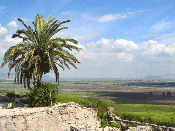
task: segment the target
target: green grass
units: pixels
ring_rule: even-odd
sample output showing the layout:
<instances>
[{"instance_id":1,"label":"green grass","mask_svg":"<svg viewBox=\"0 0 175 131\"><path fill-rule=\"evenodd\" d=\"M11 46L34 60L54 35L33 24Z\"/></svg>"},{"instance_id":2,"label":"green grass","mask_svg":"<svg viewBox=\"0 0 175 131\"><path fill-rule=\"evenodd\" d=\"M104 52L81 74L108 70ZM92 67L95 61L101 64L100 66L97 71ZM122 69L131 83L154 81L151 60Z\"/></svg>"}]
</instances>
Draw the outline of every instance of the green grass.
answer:
<instances>
[{"instance_id":1,"label":"green grass","mask_svg":"<svg viewBox=\"0 0 175 131\"><path fill-rule=\"evenodd\" d=\"M98 119L101 119L102 121L102 127L109 126L104 120L105 117L104 114L107 110L107 107L114 107L114 112L112 113L121 118L126 120L130 120L139 122L150 123L158 125L162 125L167 126L169 125L167 124L172 124L168 126L170 127L175 127L175 106L158 105L144 104L115 104L118 103L111 100L101 99L96 99L90 96L95 95L99 95L99 93L85 92L61 92L58 96L58 97L57 101L62 103L73 102L78 103L82 107L93 108L96 110L98 110ZM25 89L24 90L20 89L14 89L14 91L19 92L17 91L24 93L24 94L29 91ZM88 96L90 97L81 97L83 96ZM3 90L5 89L3 88L2 88ZM13 91L13 89L10 90ZM167 123L162 123L165 122Z\"/></svg>"},{"instance_id":2,"label":"green grass","mask_svg":"<svg viewBox=\"0 0 175 131\"><path fill-rule=\"evenodd\" d=\"M63 92L61 93L65 95L66 94L74 96L81 96L79 97L86 96L90 96L97 95L108 94L106 93L100 93L86 92Z\"/></svg>"},{"instance_id":3,"label":"green grass","mask_svg":"<svg viewBox=\"0 0 175 131\"><path fill-rule=\"evenodd\" d=\"M151 117L153 123L156 123L158 121L162 122L166 122L166 121L171 123L175 123L175 117L174 119L175 113L175 106L158 105L144 104L117 104L117 108L121 110L118 110L124 112L122 113L137 115L141 117L142 119L146 118L150 118ZM120 113L119 118L121 115Z\"/></svg>"}]
</instances>

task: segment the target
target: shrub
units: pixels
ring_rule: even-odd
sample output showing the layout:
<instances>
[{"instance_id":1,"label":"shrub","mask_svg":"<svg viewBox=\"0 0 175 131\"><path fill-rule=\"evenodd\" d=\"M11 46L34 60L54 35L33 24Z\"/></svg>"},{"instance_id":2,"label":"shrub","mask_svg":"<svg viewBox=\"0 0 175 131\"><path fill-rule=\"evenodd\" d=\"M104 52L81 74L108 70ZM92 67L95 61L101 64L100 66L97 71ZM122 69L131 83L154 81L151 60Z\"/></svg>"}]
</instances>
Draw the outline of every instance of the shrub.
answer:
<instances>
[{"instance_id":1,"label":"shrub","mask_svg":"<svg viewBox=\"0 0 175 131\"><path fill-rule=\"evenodd\" d=\"M100 128L104 128L109 125L104 121L101 120L101 124Z\"/></svg>"},{"instance_id":2,"label":"shrub","mask_svg":"<svg viewBox=\"0 0 175 131\"><path fill-rule=\"evenodd\" d=\"M144 122L147 123L152 123L152 122L151 118L144 118Z\"/></svg>"},{"instance_id":3,"label":"shrub","mask_svg":"<svg viewBox=\"0 0 175 131\"><path fill-rule=\"evenodd\" d=\"M129 125L125 125L127 126L127 130L132 126L128 124Z\"/></svg>"},{"instance_id":4,"label":"shrub","mask_svg":"<svg viewBox=\"0 0 175 131\"><path fill-rule=\"evenodd\" d=\"M115 116L119 115L119 110L116 110L115 108L114 112ZM113 117L114 117L114 116L113 115Z\"/></svg>"},{"instance_id":5,"label":"shrub","mask_svg":"<svg viewBox=\"0 0 175 131\"><path fill-rule=\"evenodd\" d=\"M37 91L29 90L29 99L31 106L49 106L51 102L50 99L50 90L51 92L51 98L53 105L56 103L58 96L59 92L60 94L59 90L56 85L49 82L50 83L43 83L42 81L41 86L42 87L36 87L36 85L34 85L34 87L36 90Z\"/></svg>"},{"instance_id":6,"label":"shrub","mask_svg":"<svg viewBox=\"0 0 175 131\"><path fill-rule=\"evenodd\" d=\"M12 102L11 110L12 109L14 109L16 107L15 102Z\"/></svg>"},{"instance_id":7,"label":"shrub","mask_svg":"<svg viewBox=\"0 0 175 131\"><path fill-rule=\"evenodd\" d=\"M121 126L119 122L113 122L111 123L110 124L111 127L121 128Z\"/></svg>"},{"instance_id":8,"label":"shrub","mask_svg":"<svg viewBox=\"0 0 175 131\"><path fill-rule=\"evenodd\" d=\"M16 96L15 93L15 91L10 91L12 92L7 92L6 96L11 98Z\"/></svg>"},{"instance_id":9,"label":"shrub","mask_svg":"<svg viewBox=\"0 0 175 131\"><path fill-rule=\"evenodd\" d=\"M163 122L158 121L157 120L156 125L169 127L175 127L175 123Z\"/></svg>"},{"instance_id":10,"label":"shrub","mask_svg":"<svg viewBox=\"0 0 175 131\"><path fill-rule=\"evenodd\" d=\"M121 116L121 119L132 121L136 121L135 120L143 122L141 121L143 121L140 117L136 115L128 114L123 113ZM147 118L146 120L149 121L147 120L151 120L151 118Z\"/></svg>"},{"instance_id":11,"label":"shrub","mask_svg":"<svg viewBox=\"0 0 175 131\"><path fill-rule=\"evenodd\" d=\"M127 116L124 112L123 114L122 112L121 119L125 119L126 121Z\"/></svg>"},{"instance_id":12,"label":"shrub","mask_svg":"<svg viewBox=\"0 0 175 131\"><path fill-rule=\"evenodd\" d=\"M53 112L51 109L50 111L51 115Z\"/></svg>"},{"instance_id":13,"label":"shrub","mask_svg":"<svg viewBox=\"0 0 175 131\"><path fill-rule=\"evenodd\" d=\"M126 119L130 121L133 121L134 119L134 115L130 114L128 114L127 116L126 114Z\"/></svg>"}]
</instances>

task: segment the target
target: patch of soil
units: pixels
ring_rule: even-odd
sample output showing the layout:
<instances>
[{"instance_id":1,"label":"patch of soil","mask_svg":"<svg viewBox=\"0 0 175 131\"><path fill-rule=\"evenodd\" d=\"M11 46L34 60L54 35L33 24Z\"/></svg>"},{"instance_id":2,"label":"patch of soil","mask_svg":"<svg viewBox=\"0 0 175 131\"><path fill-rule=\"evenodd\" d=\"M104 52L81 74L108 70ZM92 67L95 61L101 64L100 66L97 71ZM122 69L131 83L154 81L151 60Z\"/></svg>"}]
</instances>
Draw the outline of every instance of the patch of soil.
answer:
<instances>
[{"instance_id":1,"label":"patch of soil","mask_svg":"<svg viewBox=\"0 0 175 131\"><path fill-rule=\"evenodd\" d=\"M80 86L78 87L58 87L62 90L60 91L73 92L85 92L104 93L108 93L98 96L94 96L92 97L102 99L102 98L106 99L109 99L114 101L118 101L131 104L144 104L163 105L175 105L175 90L173 89L168 89L144 88L140 89L138 88L130 88L126 89L119 87L121 88L115 89L111 89L115 86L109 86L104 89L98 88L96 87L98 86L92 86L90 89L89 86ZM171 93L171 96L166 94L169 92ZM116 85L115 88L117 88Z\"/></svg>"}]
</instances>

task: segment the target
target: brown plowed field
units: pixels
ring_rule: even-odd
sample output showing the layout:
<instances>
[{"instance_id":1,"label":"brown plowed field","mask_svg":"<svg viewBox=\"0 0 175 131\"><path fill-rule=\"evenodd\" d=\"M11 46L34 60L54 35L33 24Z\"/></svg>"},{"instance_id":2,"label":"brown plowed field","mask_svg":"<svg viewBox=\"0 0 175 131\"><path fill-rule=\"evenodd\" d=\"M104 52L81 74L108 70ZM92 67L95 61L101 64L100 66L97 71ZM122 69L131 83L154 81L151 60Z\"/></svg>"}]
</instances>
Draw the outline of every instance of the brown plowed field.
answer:
<instances>
[{"instance_id":1,"label":"brown plowed field","mask_svg":"<svg viewBox=\"0 0 175 131\"><path fill-rule=\"evenodd\" d=\"M118 101L127 103L136 104L145 104L162 105L175 105L175 90L173 89L159 89L151 88L139 89L137 88L123 89L121 86L120 89L113 89L111 88L115 86L108 87L106 86L105 85L106 89L97 88L93 88L98 86L91 86L91 88L88 87L90 86L80 86L76 87L58 87L63 91L68 91L75 92L73 91L80 92L87 92L104 93L109 93L102 96L93 96L96 98L100 98L109 99L114 101ZM171 92L171 96L169 96L168 97L167 92ZM165 91L165 95L161 94ZM152 92L152 94L149 93Z\"/></svg>"}]
</instances>

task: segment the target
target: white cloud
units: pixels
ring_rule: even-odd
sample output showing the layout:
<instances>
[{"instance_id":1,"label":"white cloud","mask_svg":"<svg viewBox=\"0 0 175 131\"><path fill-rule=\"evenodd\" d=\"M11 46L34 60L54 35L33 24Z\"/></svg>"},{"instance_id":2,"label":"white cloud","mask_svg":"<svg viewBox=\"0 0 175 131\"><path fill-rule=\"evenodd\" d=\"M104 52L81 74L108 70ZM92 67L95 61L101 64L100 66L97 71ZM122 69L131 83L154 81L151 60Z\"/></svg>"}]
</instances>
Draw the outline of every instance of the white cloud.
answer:
<instances>
[{"instance_id":1,"label":"white cloud","mask_svg":"<svg viewBox=\"0 0 175 131\"><path fill-rule=\"evenodd\" d=\"M7 50L9 48L12 46L13 46L21 42L23 40L19 38L11 38L12 35L7 35L7 34L9 31L10 30L14 27L19 27L17 26L15 21L10 22L8 24L9 28L12 28L10 29L6 29L4 26L3 28L0 24L0 52L2 55L3 58L4 54Z\"/></svg>"},{"instance_id":2,"label":"white cloud","mask_svg":"<svg viewBox=\"0 0 175 131\"><path fill-rule=\"evenodd\" d=\"M168 57L172 56L172 55L175 51L174 44L169 46L167 46L156 41L150 40L148 42L144 42L142 47L143 51L142 55L145 56L145 55L149 56L164 57Z\"/></svg>"},{"instance_id":3,"label":"white cloud","mask_svg":"<svg viewBox=\"0 0 175 131\"><path fill-rule=\"evenodd\" d=\"M75 32L74 37L76 40L89 40L87 39L91 38L96 36L92 34L89 34L85 33L80 35L76 33Z\"/></svg>"},{"instance_id":4,"label":"white cloud","mask_svg":"<svg viewBox=\"0 0 175 131\"><path fill-rule=\"evenodd\" d=\"M106 60L109 61L116 61L125 62L132 61L134 59L134 55L130 53L127 53L128 50L129 51L137 50L138 48L138 47L134 42L128 41L122 39L116 40L116 42L113 41L113 39L107 39L103 38L96 42L93 41L89 43L85 46L79 43L75 46L82 48L84 50L80 50L80 52L76 51L77 50L72 50L70 53L74 54L78 59L88 60L86 59L93 60L98 60L105 62ZM123 51L117 49L120 47L115 46L114 42L115 43L122 44L123 42L124 46L123 47L121 46L120 48L123 48ZM75 45L74 43L68 42L68 44ZM68 49L64 48L64 49L69 51ZM125 50L126 52L124 52ZM114 51L111 51L112 50Z\"/></svg>"},{"instance_id":5,"label":"white cloud","mask_svg":"<svg viewBox=\"0 0 175 131\"><path fill-rule=\"evenodd\" d=\"M100 40L96 42L96 44L93 42L88 43L86 46L87 48L93 50L91 51L98 53L96 52L100 53L105 52L111 53L126 52L134 51L139 49L139 47L134 42L125 40L123 39L117 39L114 43L113 39L107 39L104 38L100 39Z\"/></svg>"},{"instance_id":6,"label":"white cloud","mask_svg":"<svg viewBox=\"0 0 175 131\"><path fill-rule=\"evenodd\" d=\"M89 43L86 45L87 49L92 49L97 48L97 44L93 43L95 42L93 41L90 43Z\"/></svg>"},{"instance_id":7,"label":"white cloud","mask_svg":"<svg viewBox=\"0 0 175 131\"><path fill-rule=\"evenodd\" d=\"M173 44L175 40L175 32L171 32L173 33L167 33L159 34L156 36L154 36L155 39L166 45Z\"/></svg>"},{"instance_id":8,"label":"white cloud","mask_svg":"<svg viewBox=\"0 0 175 131\"><path fill-rule=\"evenodd\" d=\"M75 15L77 14L72 11L63 11L62 14L65 15Z\"/></svg>"},{"instance_id":9,"label":"white cloud","mask_svg":"<svg viewBox=\"0 0 175 131\"><path fill-rule=\"evenodd\" d=\"M136 13L132 12L129 12L126 14L131 14L131 15Z\"/></svg>"},{"instance_id":10,"label":"white cloud","mask_svg":"<svg viewBox=\"0 0 175 131\"><path fill-rule=\"evenodd\" d=\"M65 33L61 33L61 37L63 38L72 38L79 41L81 40L85 41L93 38L97 36L99 34L95 34L95 32L91 33L85 32L83 34L78 30L80 29L74 29L78 31L72 32L74 31L70 31ZM57 35L55 35L50 38L59 37L60 37L60 36L56 34Z\"/></svg>"},{"instance_id":11,"label":"white cloud","mask_svg":"<svg viewBox=\"0 0 175 131\"><path fill-rule=\"evenodd\" d=\"M17 25L15 21L11 21L13 22L9 22L7 25L9 26L8 30L11 31L16 30L18 26Z\"/></svg>"},{"instance_id":12,"label":"white cloud","mask_svg":"<svg viewBox=\"0 0 175 131\"><path fill-rule=\"evenodd\" d=\"M1 26L1 23L0 26L0 37L5 37L6 33L7 35L8 30L4 27Z\"/></svg>"},{"instance_id":13,"label":"white cloud","mask_svg":"<svg viewBox=\"0 0 175 131\"><path fill-rule=\"evenodd\" d=\"M88 20L97 21L97 17L94 17L88 14L81 14L83 18L84 18Z\"/></svg>"},{"instance_id":14,"label":"white cloud","mask_svg":"<svg viewBox=\"0 0 175 131\"><path fill-rule=\"evenodd\" d=\"M0 41L2 41L0 45L0 51L4 56L4 54L7 50L8 49L12 46L16 46L15 45L20 43L21 41L22 43L22 39L18 38L11 38L11 35L5 36L5 39L3 40L0 39Z\"/></svg>"},{"instance_id":15,"label":"white cloud","mask_svg":"<svg viewBox=\"0 0 175 131\"><path fill-rule=\"evenodd\" d=\"M164 59L161 57L165 57L167 58L173 56L175 53L175 44L173 44L169 46L167 46L163 44L158 42L159 41L149 40L148 42L144 42L141 44L135 44L134 42L125 40L123 39L118 39L114 41L112 40L114 39L107 39L103 38L96 42L93 41L87 44L83 50L84 51L80 51L81 57L92 59L102 59L102 61L108 60L115 61L126 62L133 61L137 56L137 59L142 59L147 57L148 59L157 58Z\"/></svg>"},{"instance_id":16,"label":"white cloud","mask_svg":"<svg viewBox=\"0 0 175 131\"><path fill-rule=\"evenodd\" d=\"M87 51L81 51L79 55L84 58L87 59L85 58L92 59L96 58L96 54L95 53L91 53Z\"/></svg>"},{"instance_id":17,"label":"white cloud","mask_svg":"<svg viewBox=\"0 0 175 131\"><path fill-rule=\"evenodd\" d=\"M107 14L109 15L105 15L99 18L98 21L99 22L108 22L113 21L118 19L127 18L127 15L123 14L125 15L119 14L115 14L117 15L111 14Z\"/></svg>"},{"instance_id":18,"label":"white cloud","mask_svg":"<svg viewBox=\"0 0 175 131\"><path fill-rule=\"evenodd\" d=\"M173 23L171 22L166 22L162 21L160 22L159 22L153 25L152 28L154 31L163 31L168 29L172 27Z\"/></svg>"},{"instance_id":19,"label":"white cloud","mask_svg":"<svg viewBox=\"0 0 175 131\"><path fill-rule=\"evenodd\" d=\"M7 38L5 40L6 44L10 44L9 45L16 43L17 44L23 41L22 40L21 38L14 38L10 37L13 35L9 35L5 37Z\"/></svg>"},{"instance_id":20,"label":"white cloud","mask_svg":"<svg viewBox=\"0 0 175 131\"><path fill-rule=\"evenodd\" d=\"M77 45L71 42L67 42L67 44L75 46L79 48L85 49L85 47L79 43ZM76 49L75 51L77 52ZM73 48L73 50L74 50L74 49Z\"/></svg>"},{"instance_id":21,"label":"white cloud","mask_svg":"<svg viewBox=\"0 0 175 131\"><path fill-rule=\"evenodd\" d=\"M15 28L18 27L15 21L11 21L13 22L9 22L7 25L12 28L15 27Z\"/></svg>"},{"instance_id":22,"label":"white cloud","mask_svg":"<svg viewBox=\"0 0 175 131\"><path fill-rule=\"evenodd\" d=\"M21 39L17 38L11 38L11 35L7 35L7 34L9 30L8 31L5 27L1 27L0 25L0 64L1 66L2 62L5 62L1 60L3 59L5 53L7 50L8 49L13 46L17 44L22 41ZM9 69L7 65L10 63L7 63L3 69L0 69L0 71L5 71L5 70L9 71ZM12 25L17 26L13 23L15 22L11 22L10 21L9 26L14 26ZM11 72L14 72L14 69L12 69Z\"/></svg>"},{"instance_id":23,"label":"white cloud","mask_svg":"<svg viewBox=\"0 0 175 131\"><path fill-rule=\"evenodd\" d=\"M116 16L113 14L107 14L109 15L105 15L98 19L98 22L105 22L112 21L116 19Z\"/></svg>"},{"instance_id":24,"label":"white cloud","mask_svg":"<svg viewBox=\"0 0 175 131\"><path fill-rule=\"evenodd\" d=\"M121 15L123 14L109 14L98 17L94 17L88 14L82 14L82 16L86 19L100 22L109 22L120 19L127 18L127 15L125 14Z\"/></svg>"},{"instance_id":25,"label":"white cloud","mask_svg":"<svg viewBox=\"0 0 175 131\"><path fill-rule=\"evenodd\" d=\"M79 55L82 57L92 59L102 59L104 61L108 60L111 61L117 61L115 60L122 62L126 62L131 61L135 58L134 57L131 53L127 53L128 51L132 51L140 49L139 48L134 42L130 41L129 41L122 39L116 40L114 43L113 39L107 39L103 38L96 42L97 43L93 42L87 43L86 48L82 48L84 49L80 51Z\"/></svg>"},{"instance_id":26,"label":"white cloud","mask_svg":"<svg viewBox=\"0 0 175 131\"><path fill-rule=\"evenodd\" d=\"M6 49L2 48L0 48L0 53L2 53L1 56L5 54L4 53L6 52Z\"/></svg>"},{"instance_id":27,"label":"white cloud","mask_svg":"<svg viewBox=\"0 0 175 131\"><path fill-rule=\"evenodd\" d=\"M125 40L123 39L118 39L120 40L116 40L114 44L116 48L117 48L123 51L134 51L139 49L140 48L136 45L138 44L133 43L135 42Z\"/></svg>"},{"instance_id":28,"label":"white cloud","mask_svg":"<svg viewBox=\"0 0 175 131\"><path fill-rule=\"evenodd\" d=\"M77 25L79 26L78 28L70 27L69 28L71 29L67 30L63 30L59 33L55 34L52 38L56 37L67 38L71 38L75 39L79 41L83 40L84 41L88 41L100 35L99 33L103 33L104 31L104 29L100 29L102 28L98 25L96 27L95 23L94 25L89 24L91 25L81 26ZM96 29L101 31L99 32L93 31ZM61 37L60 35L61 33Z\"/></svg>"},{"instance_id":29,"label":"white cloud","mask_svg":"<svg viewBox=\"0 0 175 131\"><path fill-rule=\"evenodd\" d=\"M98 41L97 42L98 45L107 45L111 44L113 40L103 38Z\"/></svg>"},{"instance_id":30,"label":"white cloud","mask_svg":"<svg viewBox=\"0 0 175 131\"><path fill-rule=\"evenodd\" d=\"M114 21L120 19L128 18L130 16L127 16L129 15L133 15L137 13L143 12L145 10L138 10L140 11L132 12L127 12L126 14L118 14L119 13L113 14L108 14L101 16L93 16L89 14L81 14L83 18L94 21L101 22L109 22ZM129 14L127 15L125 15L127 14Z\"/></svg>"},{"instance_id":31,"label":"white cloud","mask_svg":"<svg viewBox=\"0 0 175 131\"><path fill-rule=\"evenodd\" d=\"M118 57L119 58L123 61L121 62L125 62L132 61L134 57L133 56L132 54L128 54L125 52L121 52L123 53L117 53Z\"/></svg>"}]
</instances>

